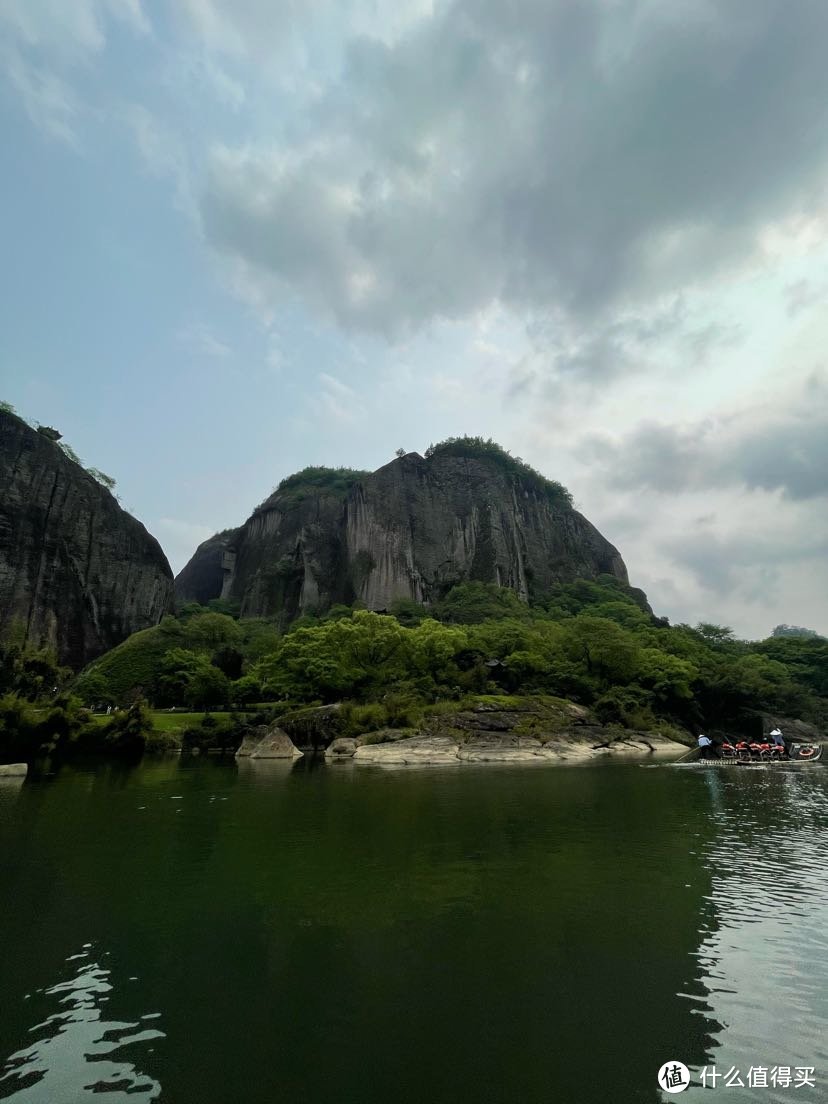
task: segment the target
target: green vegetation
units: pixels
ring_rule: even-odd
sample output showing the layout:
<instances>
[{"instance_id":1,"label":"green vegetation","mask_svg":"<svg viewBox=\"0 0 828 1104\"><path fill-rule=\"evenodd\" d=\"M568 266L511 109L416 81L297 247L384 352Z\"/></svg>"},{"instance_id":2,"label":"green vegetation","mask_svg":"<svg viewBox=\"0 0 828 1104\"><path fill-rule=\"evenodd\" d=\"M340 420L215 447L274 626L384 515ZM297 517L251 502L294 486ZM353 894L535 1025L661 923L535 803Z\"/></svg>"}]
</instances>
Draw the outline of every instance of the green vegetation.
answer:
<instances>
[{"instance_id":1,"label":"green vegetation","mask_svg":"<svg viewBox=\"0 0 828 1104\"><path fill-rule=\"evenodd\" d=\"M560 509L571 509L572 497L569 491L559 483L544 476L519 457L513 457L508 451L492 440L479 437L464 436L450 438L427 447L425 457L446 456L485 460L494 464L524 487L547 499L552 505ZM343 467L309 466L283 479L274 490L283 505L290 506L316 495L323 494L344 498L354 484L372 474L367 471ZM399 458L405 455L404 449L398 449L395 454Z\"/></svg>"},{"instance_id":2,"label":"green vegetation","mask_svg":"<svg viewBox=\"0 0 828 1104\"><path fill-rule=\"evenodd\" d=\"M138 723L146 724L145 747L227 748L238 744L248 723L263 723L292 708L342 701L342 733L353 735L420 726L441 710L456 711L471 700L548 703L564 699L585 706L604 724L641 729L670 726L683 731L705 728L750 732L760 711L799 717L823 726L828 718L828 641L821 637L776 636L754 643L737 640L727 627L710 624L672 626L651 614L640 593L608 576L561 585L528 606L507 590L483 583L461 583L430 609L411 601L396 602L388 615L339 605L323 616L306 615L283 634L268 620L242 620L192 603L156 627L135 634L73 679L48 653L10 644L0 651L0 758L29 757L32 749L138 750ZM546 706L526 722L545 731L552 715ZM87 709L119 708L109 718L91 717ZM162 712L172 706L189 712ZM157 711L148 715L145 701Z\"/></svg>"},{"instance_id":3,"label":"green vegetation","mask_svg":"<svg viewBox=\"0 0 828 1104\"><path fill-rule=\"evenodd\" d=\"M799 637L812 639L816 638L825 640L816 631L805 627L783 624L775 627L770 635L773 637Z\"/></svg>"},{"instance_id":4,"label":"green vegetation","mask_svg":"<svg viewBox=\"0 0 828 1104\"><path fill-rule=\"evenodd\" d=\"M73 689L88 705L113 701L123 705L144 694L158 707L184 705L195 711L247 707L258 701L350 702L348 731L416 725L429 708L473 694L552 695L590 707L602 722L645 728L654 725L733 727L748 724L755 710L792 714L822 723L828 710L828 641L780 637L753 644L736 640L728 628L709 624L672 626L650 614L640 594L609 575L557 587L530 606L519 601L512 591L477 582L459 584L430 610L410 600L395 603L389 616L338 606L323 616L306 616L281 635L270 621L242 621L192 605L155 628L135 635L85 671Z\"/></svg>"},{"instance_id":5,"label":"green vegetation","mask_svg":"<svg viewBox=\"0 0 828 1104\"><path fill-rule=\"evenodd\" d=\"M494 463L505 472L539 495L546 498L553 505L562 509L572 508L572 497L569 491L561 484L544 476L519 457L513 457L508 451L492 440L479 437L464 436L462 437L451 437L437 444L430 444L425 453L427 458L435 456L449 456L490 461Z\"/></svg>"},{"instance_id":6,"label":"green vegetation","mask_svg":"<svg viewBox=\"0 0 828 1104\"><path fill-rule=\"evenodd\" d=\"M10 415L34 429L43 437L53 443L73 462L82 468L99 483L111 492L115 492L116 480L99 469L85 466L79 456L67 442L61 441L62 433L53 427L37 423L33 425L19 414L13 405L6 401L0 400L0 412Z\"/></svg>"},{"instance_id":7,"label":"green vegetation","mask_svg":"<svg viewBox=\"0 0 828 1104\"><path fill-rule=\"evenodd\" d=\"M230 616L190 603L181 610L178 617L165 616L159 626L136 633L88 667L78 678L73 690L91 707L113 703L126 704L138 697L146 697L158 706L189 705L197 709L212 708L230 701L244 704L261 700L261 690L258 681L245 677L255 662L278 646L280 638L272 622L256 619L239 621Z\"/></svg>"},{"instance_id":8,"label":"green vegetation","mask_svg":"<svg viewBox=\"0 0 828 1104\"><path fill-rule=\"evenodd\" d=\"M323 466L310 466L283 479L275 489L283 505L294 505L309 497L324 493L332 496L345 497L352 486L371 473L345 467L332 468Z\"/></svg>"}]
</instances>

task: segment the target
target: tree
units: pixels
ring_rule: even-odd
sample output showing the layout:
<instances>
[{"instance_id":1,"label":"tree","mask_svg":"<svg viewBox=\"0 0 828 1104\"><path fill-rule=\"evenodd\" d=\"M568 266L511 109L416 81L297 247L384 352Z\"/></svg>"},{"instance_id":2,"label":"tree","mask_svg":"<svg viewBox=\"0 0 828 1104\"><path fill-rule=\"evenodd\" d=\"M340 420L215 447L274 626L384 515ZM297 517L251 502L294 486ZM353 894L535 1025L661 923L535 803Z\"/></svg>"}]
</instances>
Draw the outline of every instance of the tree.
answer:
<instances>
[{"instance_id":1,"label":"tree","mask_svg":"<svg viewBox=\"0 0 828 1104\"><path fill-rule=\"evenodd\" d=\"M402 626L413 627L420 623L427 615L425 606L409 598L399 598L393 601L388 612L397 619Z\"/></svg>"},{"instance_id":2,"label":"tree","mask_svg":"<svg viewBox=\"0 0 828 1104\"><path fill-rule=\"evenodd\" d=\"M625 684L631 681L637 668L639 648L634 637L615 623L605 619L582 614L565 624L567 644L566 649L570 657L583 663L587 674L602 687L608 687L614 683Z\"/></svg>"},{"instance_id":3,"label":"tree","mask_svg":"<svg viewBox=\"0 0 828 1104\"><path fill-rule=\"evenodd\" d=\"M503 617L528 618L530 610L511 589L494 584L475 581L458 584L453 587L436 607L435 612L439 620L451 623L472 624Z\"/></svg>"},{"instance_id":4,"label":"tree","mask_svg":"<svg viewBox=\"0 0 828 1104\"><path fill-rule=\"evenodd\" d=\"M209 709L228 702L230 698L231 682L223 672L211 664L202 661L194 670L190 677L186 693L186 703L195 708Z\"/></svg>"},{"instance_id":5,"label":"tree","mask_svg":"<svg viewBox=\"0 0 828 1104\"><path fill-rule=\"evenodd\" d=\"M395 452L395 456L398 458L402 458L406 455L405 448L398 448Z\"/></svg>"},{"instance_id":6,"label":"tree","mask_svg":"<svg viewBox=\"0 0 828 1104\"><path fill-rule=\"evenodd\" d=\"M327 701L350 695L361 699L379 687L405 677L404 630L393 617L357 609L350 618L328 621L295 630L286 635L276 653L258 664L253 673L260 677L265 692L307 700L320 697Z\"/></svg>"},{"instance_id":7,"label":"tree","mask_svg":"<svg viewBox=\"0 0 828 1104\"><path fill-rule=\"evenodd\" d=\"M203 612L192 615L186 623L185 632L185 638L196 647L216 649L223 645L236 645L241 641L242 631L237 621L228 615L211 612Z\"/></svg>"},{"instance_id":8,"label":"tree","mask_svg":"<svg viewBox=\"0 0 828 1104\"><path fill-rule=\"evenodd\" d=\"M80 676L74 687L74 691L85 705L91 708L112 705L115 699L108 680L102 672L93 668Z\"/></svg>"},{"instance_id":9,"label":"tree","mask_svg":"<svg viewBox=\"0 0 828 1104\"><path fill-rule=\"evenodd\" d=\"M262 697L262 686L257 676L253 674L247 674L232 683L230 690L232 702L239 705L248 705L260 701Z\"/></svg>"},{"instance_id":10,"label":"tree","mask_svg":"<svg viewBox=\"0 0 828 1104\"><path fill-rule=\"evenodd\" d=\"M212 654L211 661L212 665L221 671L231 680L235 680L241 677L244 658L242 653L238 648L227 645L223 645Z\"/></svg>"},{"instance_id":11,"label":"tree","mask_svg":"<svg viewBox=\"0 0 828 1104\"><path fill-rule=\"evenodd\" d=\"M447 681L447 676L453 679L454 663L455 657L468 646L468 636L464 630L443 625L432 619L427 619L414 628L407 631L404 636L404 646L406 654L406 664L417 674L429 676L435 683Z\"/></svg>"},{"instance_id":12,"label":"tree","mask_svg":"<svg viewBox=\"0 0 828 1104\"><path fill-rule=\"evenodd\" d=\"M717 625L711 623L701 622L697 624L695 631L709 644L714 647L718 647L735 641L733 631L730 627Z\"/></svg>"},{"instance_id":13,"label":"tree","mask_svg":"<svg viewBox=\"0 0 828 1104\"><path fill-rule=\"evenodd\" d=\"M771 633L771 637L776 638L795 638L820 639L819 634L814 630L798 626L782 624L775 627Z\"/></svg>"},{"instance_id":14,"label":"tree","mask_svg":"<svg viewBox=\"0 0 828 1104\"><path fill-rule=\"evenodd\" d=\"M93 467L89 467L85 469L96 481L105 487L112 493L117 485L115 479L98 469Z\"/></svg>"},{"instance_id":15,"label":"tree","mask_svg":"<svg viewBox=\"0 0 828 1104\"><path fill-rule=\"evenodd\" d=\"M183 648L171 648L159 663L155 686L155 701L161 705L180 705L188 699L190 685L200 670L210 665L205 656Z\"/></svg>"},{"instance_id":16,"label":"tree","mask_svg":"<svg viewBox=\"0 0 828 1104\"><path fill-rule=\"evenodd\" d=\"M45 699L51 700L55 691L66 681L70 673L67 669L60 667L54 652L47 648L36 649L15 643L0 646L0 692L13 692L32 702Z\"/></svg>"}]
</instances>

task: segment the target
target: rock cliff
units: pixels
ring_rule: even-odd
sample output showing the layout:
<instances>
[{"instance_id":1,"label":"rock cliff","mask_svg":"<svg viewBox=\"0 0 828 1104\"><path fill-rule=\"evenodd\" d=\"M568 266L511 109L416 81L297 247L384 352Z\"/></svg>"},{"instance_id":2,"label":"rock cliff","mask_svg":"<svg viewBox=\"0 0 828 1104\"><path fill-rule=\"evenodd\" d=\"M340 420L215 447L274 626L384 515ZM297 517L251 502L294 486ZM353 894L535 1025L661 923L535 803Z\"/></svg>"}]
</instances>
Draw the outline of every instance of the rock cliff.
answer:
<instances>
[{"instance_id":1,"label":"rock cliff","mask_svg":"<svg viewBox=\"0 0 828 1104\"><path fill-rule=\"evenodd\" d=\"M153 625L170 606L173 586L171 569L158 543L136 519L123 510L109 491L63 452L54 439L36 431L10 412L0 411L0 634L22 635L29 644L54 646L61 662L77 668L114 646L135 631Z\"/></svg>"},{"instance_id":2,"label":"rock cliff","mask_svg":"<svg viewBox=\"0 0 828 1104\"><path fill-rule=\"evenodd\" d=\"M216 534L200 544L187 564L175 579L175 601L180 604L193 601L205 605L211 600L221 595L228 564L227 549L232 547L239 531L230 528Z\"/></svg>"},{"instance_id":3,"label":"rock cliff","mask_svg":"<svg viewBox=\"0 0 828 1104\"><path fill-rule=\"evenodd\" d=\"M222 551L223 580L211 575L213 590L201 600L219 596L239 600L243 616L281 616L287 621L307 611L360 600L370 609L383 610L402 597L429 604L459 582L477 580L512 588L524 601L558 583L609 574L627 583L627 571L618 551L550 484L527 469L489 457L471 457L437 451L425 458L415 453L404 455L373 473L350 473L351 477L303 485L298 476L285 481L251 516ZM203 544L177 581L196 574L199 561L215 554Z\"/></svg>"}]
</instances>

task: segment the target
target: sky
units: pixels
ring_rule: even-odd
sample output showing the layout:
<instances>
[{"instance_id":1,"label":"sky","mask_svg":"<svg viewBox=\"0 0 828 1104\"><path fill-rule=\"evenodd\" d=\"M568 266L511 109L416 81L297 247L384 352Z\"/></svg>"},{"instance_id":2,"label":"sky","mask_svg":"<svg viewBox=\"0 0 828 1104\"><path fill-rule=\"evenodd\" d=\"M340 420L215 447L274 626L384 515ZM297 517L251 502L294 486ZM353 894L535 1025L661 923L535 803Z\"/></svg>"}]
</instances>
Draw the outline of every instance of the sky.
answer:
<instances>
[{"instance_id":1,"label":"sky","mask_svg":"<svg viewBox=\"0 0 828 1104\"><path fill-rule=\"evenodd\" d=\"M489 436L571 490L578 508L622 551L631 579L672 622L712 621L758 639L783 622L828 632L828 8L824 0L74 0L0 0L0 244L0 396L30 420L56 426L84 461L115 477L121 502L158 538L177 572L207 535L242 522L284 476L311 463L371 469L454 434Z\"/></svg>"}]
</instances>

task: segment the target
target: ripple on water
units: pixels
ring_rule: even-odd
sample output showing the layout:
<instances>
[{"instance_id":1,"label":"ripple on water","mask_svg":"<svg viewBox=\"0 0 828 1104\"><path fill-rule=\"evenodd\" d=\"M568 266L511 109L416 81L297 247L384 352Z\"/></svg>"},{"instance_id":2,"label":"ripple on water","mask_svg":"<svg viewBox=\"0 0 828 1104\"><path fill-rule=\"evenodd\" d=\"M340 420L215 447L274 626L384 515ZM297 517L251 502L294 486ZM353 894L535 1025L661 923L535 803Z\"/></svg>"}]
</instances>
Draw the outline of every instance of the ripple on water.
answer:
<instances>
[{"instance_id":1,"label":"ripple on water","mask_svg":"<svg viewBox=\"0 0 828 1104\"><path fill-rule=\"evenodd\" d=\"M711 788L715 839L702 856L711 877L711 892L706 898L714 907L715 921L702 937L697 959L710 995L711 1011L723 1026L708 1057L718 1071L739 1067L744 1077L751 1066L816 1067L817 1088L797 1090L797 1099L827 1099L828 1051L824 1027L828 1021L828 887L824 859L828 846L828 774L822 770L812 774L715 780ZM790 1099L792 1090L746 1086L738 1090L743 1101L781 1101ZM694 1098L702 1092L696 1088L687 1095Z\"/></svg>"},{"instance_id":2,"label":"ripple on water","mask_svg":"<svg viewBox=\"0 0 828 1104\"><path fill-rule=\"evenodd\" d=\"M92 960L91 947L87 950L68 956L67 961L76 967L74 976L43 990L43 998L56 998L60 1009L29 1029L36 1041L10 1056L0 1072L0 1099L12 1101L16 1104L56 1104L60 1101L78 1102L87 1098L94 1099L105 1093L108 1101L137 1103L159 1099L161 1084L142 1072L122 1055L122 1049L162 1038L165 1034L154 1027L143 1026L144 1022L159 1017L161 1013L147 1013L134 1022L105 1020L103 1008L115 988L111 970Z\"/></svg>"}]
</instances>

